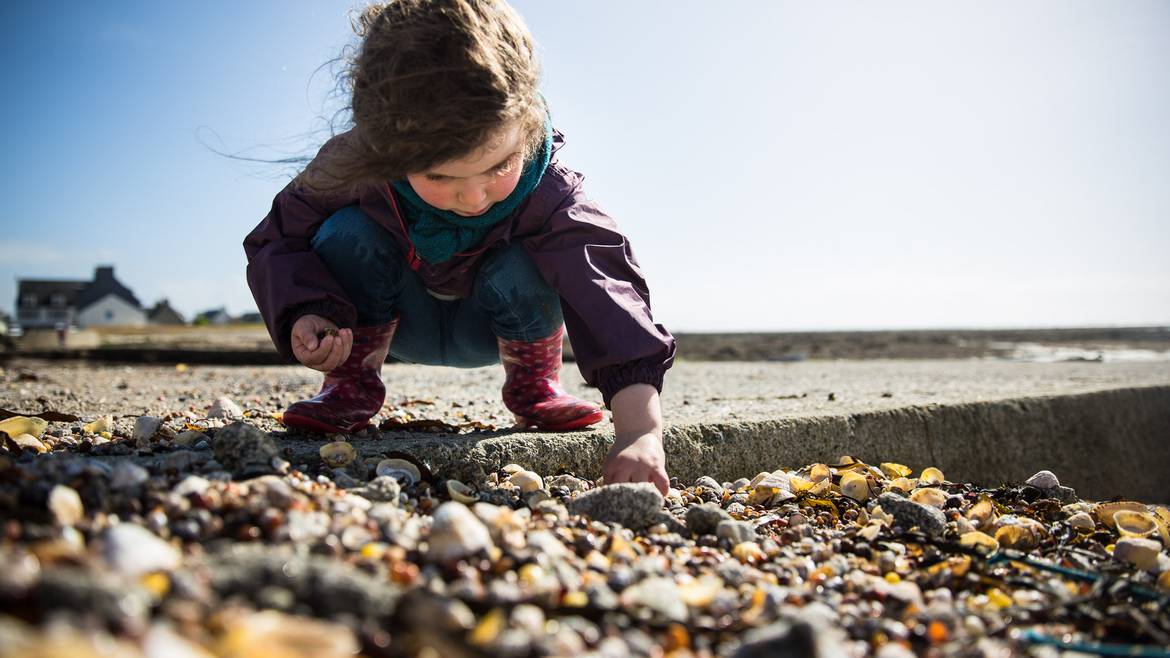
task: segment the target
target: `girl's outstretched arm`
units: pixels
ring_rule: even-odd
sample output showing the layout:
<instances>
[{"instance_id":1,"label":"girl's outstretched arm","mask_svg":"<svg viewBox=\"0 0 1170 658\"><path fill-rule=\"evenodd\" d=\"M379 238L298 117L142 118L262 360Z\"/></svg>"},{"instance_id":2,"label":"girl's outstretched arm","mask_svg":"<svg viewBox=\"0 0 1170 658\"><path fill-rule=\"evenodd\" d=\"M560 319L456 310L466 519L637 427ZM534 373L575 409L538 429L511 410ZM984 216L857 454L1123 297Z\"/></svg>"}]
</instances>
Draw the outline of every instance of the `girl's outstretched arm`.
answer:
<instances>
[{"instance_id":1,"label":"girl's outstretched arm","mask_svg":"<svg viewBox=\"0 0 1170 658\"><path fill-rule=\"evenodd\" d=\"M610 404L615 428L615 440L603 464L603 476L606 483L633 482L652 482L665 496L669 487L669 480L665 468L665 456L663 445L662 417L658 391L654 386L647 384L634 384L621 389L613 397Z\"/></svg>"}]
</instances>

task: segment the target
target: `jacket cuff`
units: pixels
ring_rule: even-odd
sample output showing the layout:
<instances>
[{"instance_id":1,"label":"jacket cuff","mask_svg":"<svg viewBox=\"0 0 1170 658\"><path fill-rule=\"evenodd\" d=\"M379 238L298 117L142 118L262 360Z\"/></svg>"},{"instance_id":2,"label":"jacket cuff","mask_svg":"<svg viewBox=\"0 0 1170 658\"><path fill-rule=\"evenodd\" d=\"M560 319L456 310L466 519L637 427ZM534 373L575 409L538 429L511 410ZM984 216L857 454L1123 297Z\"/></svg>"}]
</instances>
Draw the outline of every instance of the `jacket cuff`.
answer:
<instances>
[{"instance_id":1,"label":"jacket cuff","mask_svg":"<svg viewBox=\"0 0 1170 658\"><path fill-rule=\"evenodd\" d=\"M277 326L279 339L275 341L279 353L287 360L292 363L297 363L292 351L291 342L291 334L292 328L296 321L305 315L311 314L320 316L334 323L340 328L345 328L353 323L346 320L350 315L343 306L329 302L310 302L293 307L282 314Z\"/></svg>"},{"instance_id":2,"label":"jacket cuff","mask_svg":"<svg viewBox=\"0 0 1170 658\"><path fill-rule=\"evenodd\" d=\"M605 406L609 409L613 396L625 387L636 384L650 384L661 394L665 372L670 366L663 364L657 359L643 359L601 368L597 374L597 386L602 394Z\"/></svg>"}]
</instances>

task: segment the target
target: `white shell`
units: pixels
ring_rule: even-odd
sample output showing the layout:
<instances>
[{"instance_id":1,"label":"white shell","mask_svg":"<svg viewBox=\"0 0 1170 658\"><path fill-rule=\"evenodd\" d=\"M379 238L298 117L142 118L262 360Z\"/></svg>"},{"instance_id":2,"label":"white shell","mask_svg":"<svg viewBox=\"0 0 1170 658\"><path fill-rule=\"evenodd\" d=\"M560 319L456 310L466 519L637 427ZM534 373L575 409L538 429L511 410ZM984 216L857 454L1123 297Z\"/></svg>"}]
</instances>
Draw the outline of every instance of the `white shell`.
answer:
<instances>
[{"instance_id":1,"label":"white shell","mask_svg":"<svg viewBox=\"0 0 1170 658\"><path fill-rule=\"evenodd\" d=\"M473 555L493 546L490 534L487 528L466 505L456 502L445 502L435 511L428 543L427 557L436 562L449 562Z\"/></svg>"},{"instance_id":2,"label":"white shell","mask_svg":"<svg viewBox=\"0 0 1170 658\"><path fill-rule=\"evenodd\" d=\"M408 485L418 483L421 479L421 474L416 466L410 462L402 459L384 459L378 463L376 470L376 474L380 476L384 475L393 477L397 480Z\"/></svg>"},{"instance_id":3,"label":"white shell","mask_svg":"<svg viewBox=\"0 0 1170 658\"><path fill-rule=\"evenodd\" d=\"M332 468L341 468L347 466L355 460L356 456L356 450L349 442L342 441L328 443L322 446L319 450L319 455L326 465Z\"/></svg>"},{"instance_id":4,"label":"white shell","mask_svg":"<svg viewBox=\"0 0 1170 658\"><path fill-rule=\"evenodd\" d=\"M509 477L509 481L519 489L523 494L543 488L544 484L542 478L534 472L523 470L515 473Z\"/></svg>"}]
</instances>

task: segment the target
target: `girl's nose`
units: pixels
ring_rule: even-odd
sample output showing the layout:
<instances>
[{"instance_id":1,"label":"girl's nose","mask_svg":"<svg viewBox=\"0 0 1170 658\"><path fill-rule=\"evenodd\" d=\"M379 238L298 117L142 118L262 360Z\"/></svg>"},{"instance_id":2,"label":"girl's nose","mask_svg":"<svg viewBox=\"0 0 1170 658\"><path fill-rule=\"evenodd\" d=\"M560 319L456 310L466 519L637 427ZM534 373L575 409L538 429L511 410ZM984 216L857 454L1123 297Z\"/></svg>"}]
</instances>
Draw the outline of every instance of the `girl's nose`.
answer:
<instances>
[{"instance_id":1,"label":"girl's nose","mask_svg":"<svg viewBox=\"0 0 1170 658\"><path fill-rule=\"evenodd\" d=\"M486 190L478 184L463 191L460 199L465 205L470 206L479 207L483 205L486 200L487 196Z\"/></svg>"}]
</instances>

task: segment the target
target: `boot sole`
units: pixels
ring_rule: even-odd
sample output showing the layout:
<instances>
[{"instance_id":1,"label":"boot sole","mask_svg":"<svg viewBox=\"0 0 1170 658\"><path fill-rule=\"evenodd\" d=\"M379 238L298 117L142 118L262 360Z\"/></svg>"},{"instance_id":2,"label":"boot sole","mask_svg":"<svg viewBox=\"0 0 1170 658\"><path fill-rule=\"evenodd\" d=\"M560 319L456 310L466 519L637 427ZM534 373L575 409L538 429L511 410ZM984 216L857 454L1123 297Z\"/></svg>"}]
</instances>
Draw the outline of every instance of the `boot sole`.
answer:
<instances>
[{"instance_id":1,"label":"boot sole","mask_svg":"<svg viewBox=\"0 0 1170 658\"><path fill-rule=\"evenodd\" d=\"M285 412L282 417L282 422L286 427L295 428L300 430L323 433L333 433L350 434L359 432L371 426L371 424L367 422L357 426L349 428L343 428L331 425L319 420L306 416Z\"/></svg>"},{"instance_id":2,"label":"boot sole","mask_svg":"<svg viewBox=\"0 0 1170 658\"><path fill-rule=\"evenodd\" d=\"M597 409L596 411L576 419L562 423L553 425L541 423L535 419L521 416L517 416L517 420L525 427L530 427L545 431L568 431L583 428L601 422L604 418L604 413L601 409Z\"/></svg>"}]
</instances>

